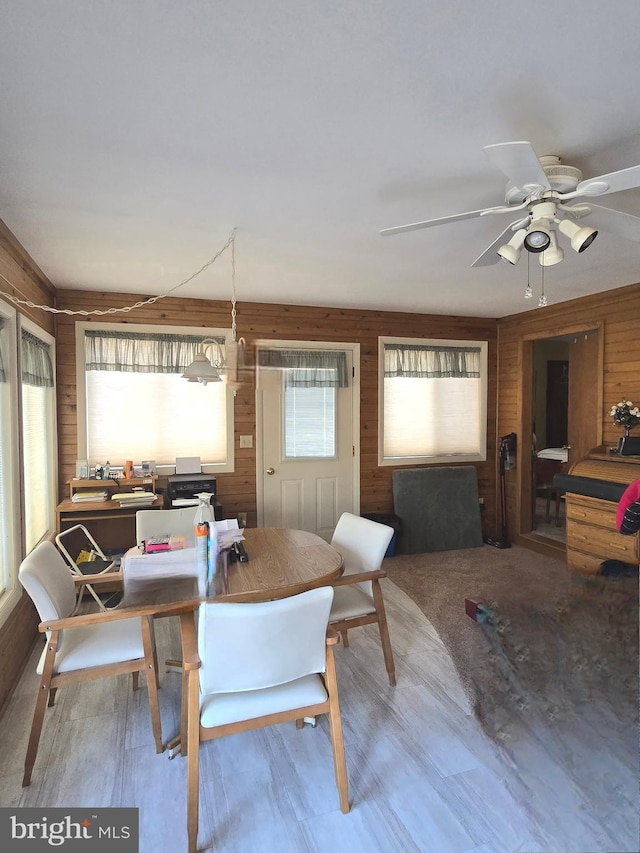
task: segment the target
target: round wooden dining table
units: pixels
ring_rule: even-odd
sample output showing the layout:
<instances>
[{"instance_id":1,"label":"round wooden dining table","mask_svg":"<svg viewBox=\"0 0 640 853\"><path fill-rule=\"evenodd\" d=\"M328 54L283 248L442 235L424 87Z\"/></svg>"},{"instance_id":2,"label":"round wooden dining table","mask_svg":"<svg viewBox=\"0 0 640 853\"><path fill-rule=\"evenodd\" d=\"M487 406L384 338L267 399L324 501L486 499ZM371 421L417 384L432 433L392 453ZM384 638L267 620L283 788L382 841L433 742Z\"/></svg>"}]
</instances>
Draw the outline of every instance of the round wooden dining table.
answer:
<instances>
[{"instance_id":1,"label":"round wooden dining table","mask_svg":"<svg viewBox=\"0 0 640 853\"><path fill-rule=\"evenodd\" d=\"M246 528L244 532L244 547L249 558L248 562L231 561L229 550L222 551L218 560L218 570L207 600L230 602L255 602L287 597L310 589L329 585L341 576L344 568L342 555L318 535L301 530L280 528ZM145 612L161 615L193 608L203 599L197 592L197 580L193 577L150 576L127 579L126 555L123 564L125 594L123 602L118 609L121 613L131 608L143 608Z\"/></svg>"},{"instance_id":2,"label":"round wooden dining table","mask_svg":"<svg viewBox=\"0 0 640 853\"><path fill-rule=\"evenodd\" d=\"M343 569L343 559L340 553L315 534L300 530L279 528L249 528L244 531L244 545L249 559L247 563L227 560L226 570L222 570L220 579L221 583L215 594L223 600L232 601L258 601L286 597L314 588L328 585L341 576Z\"/></svg>"}]
</instances>

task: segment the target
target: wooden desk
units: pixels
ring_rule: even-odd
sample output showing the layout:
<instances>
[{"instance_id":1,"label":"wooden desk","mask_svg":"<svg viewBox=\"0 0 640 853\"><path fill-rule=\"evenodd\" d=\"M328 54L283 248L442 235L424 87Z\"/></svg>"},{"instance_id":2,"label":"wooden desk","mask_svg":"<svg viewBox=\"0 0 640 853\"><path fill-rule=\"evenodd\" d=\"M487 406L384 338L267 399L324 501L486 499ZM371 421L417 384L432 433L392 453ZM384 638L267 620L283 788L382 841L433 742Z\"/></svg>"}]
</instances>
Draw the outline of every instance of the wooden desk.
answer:
<instances>
[{"instance_id":1,"label":"wooden desk","mask_svg":"<svg viewBox=\"0 0 640 853\"><path fill-rule=\"evenodd\" d=\"M74 480L68 481L70 497L63 500L56 507L57 532L59 533L77 524L84 524L90 531L103 550L119 549L124 550L135 541L135 514L140 507L121 507L119 502L111 499L111 495L119 492L130 491L135 487L141 486L153 492L157 478L151 477L113 480ZM88 489L96 490L103 489L109 494L107 500L73 502L73 493ZM145 508L162 509L164 505L162 497L157 497L153 503Z\"/></svg>"},{"instance_id":2,"label":"wooden desk","mask_svg":"<svg viewBox=\"0 0 640 853\"><path fill-rule=\"evenodd\" d=\"M251 528L245 530L245 547L250 561L246 563L229 562L226 551L220 555L215 594L211 600L230 602L250 602L270 600L294 595L309 589L327 585L341 576L343 571L342 555L317 535L299 530L272 528ZM151 607L159 615L194 609L200 601L194 580L188 578L160 579L126 583L126 594L120 609L130 607Z\"/></svg>"},{"instance_id":3,"label":"wooden desk","mask_svg":"<svg viewBox=\"0 0 640 853\"><path fill-rule=\"evenodd\" d=\"M596 447L573 465L566 480L567 530L567 561L569 569L588 574L598 574L603 560L616 560L636 566L640 563L640 532L634 535L623 535L617 532L616 517L618 498L603 499L606 491L584 489L585 485L617 486L619 494L633 481L640 478L640 457L625 457L611 454L607 447ZM575 483L570 481L575 476Z\"/></svg>"}]
</instances>

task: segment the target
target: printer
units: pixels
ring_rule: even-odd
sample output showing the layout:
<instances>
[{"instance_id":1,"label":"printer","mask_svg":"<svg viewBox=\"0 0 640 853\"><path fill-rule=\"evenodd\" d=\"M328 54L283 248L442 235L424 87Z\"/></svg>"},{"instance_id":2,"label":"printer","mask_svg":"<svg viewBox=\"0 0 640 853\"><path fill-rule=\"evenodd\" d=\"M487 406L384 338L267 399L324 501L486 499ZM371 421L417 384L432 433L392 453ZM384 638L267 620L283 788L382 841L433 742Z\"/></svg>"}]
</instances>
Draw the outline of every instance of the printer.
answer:
<instances>
[{"instance_id":1,"label":"printer","mask_svg":"<svg viewBox=\"0 0 640 853\"><path fill-rule=\"evenodd\" d=\"M199 502L197 497L198 493L209 493L213 496L211 500L215 520L222 520L223 514L223 508L218 502L216 496L216 479L213 475L191 473L193 474L176 474L167 476L167 501L170 508L177 508L187 506L197 506Z\"/></svg>"}]
</instances>

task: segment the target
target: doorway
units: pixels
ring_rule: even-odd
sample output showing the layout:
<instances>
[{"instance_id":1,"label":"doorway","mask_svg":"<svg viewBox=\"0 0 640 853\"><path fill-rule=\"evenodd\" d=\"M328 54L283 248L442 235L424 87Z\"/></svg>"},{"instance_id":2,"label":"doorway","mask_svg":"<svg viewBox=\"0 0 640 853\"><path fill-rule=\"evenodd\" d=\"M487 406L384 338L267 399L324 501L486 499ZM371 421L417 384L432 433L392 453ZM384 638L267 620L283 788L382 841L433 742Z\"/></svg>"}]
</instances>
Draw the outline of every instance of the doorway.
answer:
<instances>
[{"instance_id":1,"label":"doorway","mask_svg":"<svg viewBox=\"0 0 640 853\"><path fill-rule=\"evenodd\" d=\"M269 342L258 345L272 357L261 357L259 348L256 397L257 467L256 471L258 524L262 526L294 528L314 532L329 542L339 516L346 511L359 513L359 345L310 342ZM327 368L319 365L317 372L321 382L315 385L313 362L315 352L323 366L322 354L338 353L344 360L346 380L340 387L323 383L327 378ZM291 353L300 353L304 368L295 366ZM295 381L300 373L304 373L304 382Z\"/></svg>"},{"instance_id":2,"label":"doorway","mask_svg":"<svg viewBox=\"0 0 640 853\"><path fill-rule=\"evenodd\" d=\"M568 473L573 465L601 443L602 431L603 343L602 329L599 324L596 328L570 328L551 333L537 335L523 341L523 365L530 364L530 387L523 378L523 400L521 488L521 532L558 547L564 547L566 542L566 520L564 495L552 486L555 473Z\"/></svg>"}]
</instances>

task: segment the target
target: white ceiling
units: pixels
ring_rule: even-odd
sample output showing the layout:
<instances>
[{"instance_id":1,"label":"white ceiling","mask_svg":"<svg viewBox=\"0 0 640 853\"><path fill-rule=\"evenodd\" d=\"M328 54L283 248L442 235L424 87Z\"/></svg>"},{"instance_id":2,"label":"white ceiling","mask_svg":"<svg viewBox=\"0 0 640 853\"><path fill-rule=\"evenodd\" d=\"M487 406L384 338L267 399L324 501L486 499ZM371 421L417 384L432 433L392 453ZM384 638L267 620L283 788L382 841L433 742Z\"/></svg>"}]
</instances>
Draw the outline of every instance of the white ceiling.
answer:
<instances>
[{"instance_id":1,"label":"white ceiling","mask_svg":"<svg viewBox=\"0 0 640 853\"><path fill-rule=\"evenodd\" d=\"M358 0L232 0L2 0L3 24L0 33L0 216L56 287L145 294L166 293L216 255L235 227L238 302L255 301L498 317L532 308L523 298L529 256L533 289L540 290L541 267L526 251L518 265L470 266L511 220L485 217L389 237L378 235L381 228L502 204L507 179L486 158L483 145L528 139L538 154L558 154L587 178L640 163L640 4L635 0L565 0L457 2ZM550 304L640 281L640 244L602 232L589 250L577 256L565 243L565 261L544 271ZM228 251L202 275L173 293L181 296L230 299L231 260ZM597 203L640 216L640 189L605 196ZM595 212L580 224L597 225Z\"/></svg>"}]
</instances>

